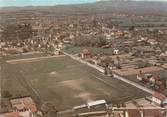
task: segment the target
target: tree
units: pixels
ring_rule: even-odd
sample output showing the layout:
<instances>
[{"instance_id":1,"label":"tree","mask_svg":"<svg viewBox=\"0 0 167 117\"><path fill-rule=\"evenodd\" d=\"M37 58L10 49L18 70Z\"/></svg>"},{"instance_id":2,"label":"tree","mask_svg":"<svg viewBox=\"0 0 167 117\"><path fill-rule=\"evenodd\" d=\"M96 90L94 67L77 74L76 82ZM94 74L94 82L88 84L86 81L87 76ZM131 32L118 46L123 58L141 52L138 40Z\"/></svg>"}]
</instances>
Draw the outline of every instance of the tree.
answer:
<instances>
[{"instance_id":1,"label":"tree","mask_svg":"<svg viewBox=\"0 0 167 117\"><path fill-rule=\"evenodd\" d=\"M33 33L32 26L29 24L22 24L24 25L19 25L17 26L17 30L18 38L21 39L27 39L32 37Z\"/></svg>"},{"instance_id":2,"label":"tree","mask_svg":"<svg viewBox=\"0 0 167 117\"><path fill-rule=\"evenodd\" d=\"M105 38L105 37L100 35L100 37L99 35L96 39L97 46L100 47L107 44L107 42Z\"/></svg>"},{"instance_id":3,"label":"tree","mask_svg":"<svg viewBox=\"0 0 167 117\"><path fill-rule=\"evenodd\" d=\"M120 58L119 56L116 57L117 63L117 65L116 65L118 69L121 69Z\"/></svg>"},{"instance_id":4,"label":"tree","mask_svg":"<svg viewBox=\"0 0 167 117\"><path fill-rule=\"evenodd\" d=\"M107 42L104 36L98 35L100 36L81 36L81 37L74 40L73 43L75 46L88 46L95 47L93 46L101 47L102 47L102 46L107 44Z\"/></svg>"},{"instance_id":5,"label":"tree","mask_svg":"<svg viewBox=\"0 0 167 117\"><path fill-rule=\"evenodd\" d=\"M3 32L2 33L2 38L8 40L14 40L14 38L17 38L17 29L16 25L9 25L5 27Z\"/></svg>"},{"instance_id":6,"label":"tree","mask_svg":"<svg viewBox=\"0 0 167 117\"><path fill-rule=\"evenodd\" d=\"M32 37L33 36L33 32L32 27L30 24L22 24L16 25L12 24L14 25L8 25L5 27L3 32L2 33L2 38L6 40L11 40L22 39L20 40L24 39L27 39Z\"/></svg>"}]
</instances>

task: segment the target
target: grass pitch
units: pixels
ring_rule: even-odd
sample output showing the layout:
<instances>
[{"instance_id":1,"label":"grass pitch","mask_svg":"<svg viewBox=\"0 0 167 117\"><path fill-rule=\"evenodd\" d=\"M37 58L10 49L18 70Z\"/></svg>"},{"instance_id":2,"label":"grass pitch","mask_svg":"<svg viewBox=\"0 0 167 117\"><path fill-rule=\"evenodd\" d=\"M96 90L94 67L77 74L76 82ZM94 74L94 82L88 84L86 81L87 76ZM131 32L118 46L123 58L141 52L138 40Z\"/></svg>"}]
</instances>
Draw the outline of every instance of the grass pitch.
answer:
<instances>
[{"instance_id":1,"label":"grass pitch","mask_svg":"<svg viewBox=\"0 0 167 117\"><path fill-rule=\"evenodd\" d=\"M57 106L58 109L64 109L71 108L74 106L80 105L90 101L105 99L109 102L126 101L132 99L146 96L147 94L142 91L122 82L103 75L98 72L98 71L71 59L71 58L65 56L65 57L52 58L46 59L39 61L23 63L13 65L17 70L16 74L11 72L8 77L8 81L8 85L6 85L4 90L8 90L16 95L18 92L18 90L21 90L20 93L24 93L28 95L32 95L29 91L25 85L24 87L24 82L11 82L9 83L10 80L14 81L11 77L21 77L25 79L32 88L36 90L42 102L50 102ZM98 78L102 78L105 82L100 81ZM10 72L15 68L11 68ZM12 88L9 86L13 86ZM8 72L3 72L6 73Z\"/></svg>"}]
</instances>

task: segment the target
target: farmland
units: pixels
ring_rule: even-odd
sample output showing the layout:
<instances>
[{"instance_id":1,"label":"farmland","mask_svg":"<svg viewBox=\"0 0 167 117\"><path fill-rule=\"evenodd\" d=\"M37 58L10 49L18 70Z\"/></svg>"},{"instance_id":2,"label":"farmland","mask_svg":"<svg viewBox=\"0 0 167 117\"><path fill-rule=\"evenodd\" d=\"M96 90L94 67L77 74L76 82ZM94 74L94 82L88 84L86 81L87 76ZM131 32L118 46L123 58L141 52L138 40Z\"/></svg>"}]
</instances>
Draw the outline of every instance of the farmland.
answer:
<instances>
[{"instance_id":1,"label":"farmland","mask_svg":"<svg viewBox=\"0 0 167 117\"><path fill-rule=\"evenodd\" d=\"M146 96L147 94L142 91L122 82L103 75L97 71L89 67L71 59L72 58L66 57L57 57L53 58L43 59L39 61L32 61L23 63L15 64L15 65L4 63L2 73L3 80L2 84L2 90L8 90L14 97L20 94L25 95L32 95L33 93L30 89L34 89L42 102L50 102L57 106L58 109L66 109L75 106L83 104L89 101L97 100L101 99L105 99L109 102L116 102L125 101ZM99 80L99 78L102 79L103 80Z\"/></svg>"}]
</instances>

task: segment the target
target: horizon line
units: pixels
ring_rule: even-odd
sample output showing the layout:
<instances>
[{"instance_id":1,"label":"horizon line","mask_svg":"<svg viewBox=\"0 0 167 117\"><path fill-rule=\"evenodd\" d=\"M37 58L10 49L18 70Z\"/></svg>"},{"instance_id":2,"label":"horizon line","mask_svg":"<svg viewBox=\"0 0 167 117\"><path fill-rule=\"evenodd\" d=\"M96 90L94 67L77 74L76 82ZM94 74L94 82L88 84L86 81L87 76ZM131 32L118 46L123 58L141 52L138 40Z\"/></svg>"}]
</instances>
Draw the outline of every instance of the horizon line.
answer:
<instances>
[{"instance_id":1,"label":"horizon line","mask_svg":"<svg viewBox=\"0 0 167 117\"><path fill-rule=\"evenodd\" d=\"M20 8L29 7L47 7L62 6L75 5L90 4L100 2L104 2L111 1L113 0L93 0L89 2L84 2L78 3L80 2L74 3L76 2L68 3L59 3L55 4L57 3L53 4L34 4L30 5L32 4L28 5L14 5L12 6L13 5L9 6L8 5L6 6L0 6L0 8L10 8L15 7L16 9L16 7ZM127 1L136 2L167 2L167 0L122 0L122 2L129 2ZM1 3L1 0L0 1Z\"/></svg>"}]
</instances>

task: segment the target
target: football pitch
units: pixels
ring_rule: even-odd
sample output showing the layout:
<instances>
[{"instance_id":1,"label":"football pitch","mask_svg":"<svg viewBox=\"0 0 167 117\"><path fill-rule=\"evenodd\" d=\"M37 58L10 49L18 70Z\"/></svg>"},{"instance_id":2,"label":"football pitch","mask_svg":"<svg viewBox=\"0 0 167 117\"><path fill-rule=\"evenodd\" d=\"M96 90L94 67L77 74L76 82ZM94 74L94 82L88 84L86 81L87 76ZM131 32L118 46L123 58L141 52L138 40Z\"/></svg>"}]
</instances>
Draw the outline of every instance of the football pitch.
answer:
<instances>
[{"instance_id":1,"label":"football pitch","mask_svg":"<svg viewBox=\"0 0 167 117\"><path fill-rule=\"evenodd\" d=\"M38 61L33 61L23 62L16 64L8 66L14 66L3 69L3 86L2 90L6 90L10 91L14 95L31 95L30 90L35 90L35 92L39 97L42 102L48 102L52 103L59 109L66 109L86 103L86 102L104 99L108 102L122 102L137 98L144 97L148 94L138 89L120 81L110 77L105 76L94 69L89 67L74 60L66 56L58 57L52 58L42 59ZM28 83L28 85L24 85L24 83ZM22 81L23 78L26 81Z\"/></svg>"}]
</instances>

